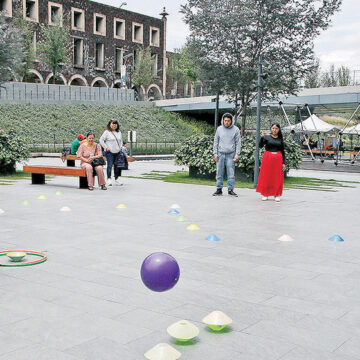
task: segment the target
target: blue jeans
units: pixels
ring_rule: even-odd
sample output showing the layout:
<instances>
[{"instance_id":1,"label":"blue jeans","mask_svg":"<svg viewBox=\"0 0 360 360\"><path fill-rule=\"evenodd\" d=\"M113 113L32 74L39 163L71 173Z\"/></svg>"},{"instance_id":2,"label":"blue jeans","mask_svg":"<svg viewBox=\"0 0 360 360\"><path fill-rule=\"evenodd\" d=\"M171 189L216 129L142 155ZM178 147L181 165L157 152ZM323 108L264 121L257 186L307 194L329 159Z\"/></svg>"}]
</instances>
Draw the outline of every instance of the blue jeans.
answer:
<instances>
[{"instance_id":1,"label":"blue jeans","mask_svg":"<svg viewBox=\"0 0 360 360\"><path fill-rule=\"evenodd\" d=\"M223 187L223 179L225 168L226 165L227 175L227 184L228 190L232 190L234 189L235 181L235 164L233 158L234 160L235 153L219 153L219 159L217 163L216 181L216 185L218 189Z\"/></svg>"},{"instance_id":2,"label":"blue jeans","mask_svg":"<svg viewBox=\"0 0 360 360\"><path fill-rule=\"evenodd\" d=\"M114 164L118 155L118 153L114 153L108 152L106 150L105 155L107 159L107 178L110 179L111 179L112 166L113 168L114 166L114 172L115 180L117 179L120 174L121 177L121 170L117 168Z\"/></svg>"}]
</instances>

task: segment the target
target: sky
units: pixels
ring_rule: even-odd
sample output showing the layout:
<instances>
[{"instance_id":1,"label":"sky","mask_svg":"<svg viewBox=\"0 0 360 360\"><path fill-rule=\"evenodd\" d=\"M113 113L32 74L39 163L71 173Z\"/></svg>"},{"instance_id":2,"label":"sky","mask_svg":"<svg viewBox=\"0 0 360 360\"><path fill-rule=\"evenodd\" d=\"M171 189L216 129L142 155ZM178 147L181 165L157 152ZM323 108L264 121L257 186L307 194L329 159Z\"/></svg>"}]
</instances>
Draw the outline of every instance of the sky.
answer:
<instances>
[{"instance_id":1,"label":"sky","mask_svg":"<svg viewBox=\"0 0 360 360\"><path fill-rule=\"evenodd\" d=\"M344 65L354 70L360 70L360 0L344 0L339 12L334 15L331 27L320 35L315 42L315 55L320 58L321 69L326 70L333 64L337 67ZM162 0L158 1L134 0L124 0L128 4L122 7L125 9L160 18L159 14L161 13L164 6L169 14L168 23L167 50L171 51L175 48L178 48L185 44L187 35L190 34L186 25L182 20L183 15L179 13L181 4L186 3L186 0ZM113 6L120 6L123 0L96 0Z\"/></svg>"}]
</instances>

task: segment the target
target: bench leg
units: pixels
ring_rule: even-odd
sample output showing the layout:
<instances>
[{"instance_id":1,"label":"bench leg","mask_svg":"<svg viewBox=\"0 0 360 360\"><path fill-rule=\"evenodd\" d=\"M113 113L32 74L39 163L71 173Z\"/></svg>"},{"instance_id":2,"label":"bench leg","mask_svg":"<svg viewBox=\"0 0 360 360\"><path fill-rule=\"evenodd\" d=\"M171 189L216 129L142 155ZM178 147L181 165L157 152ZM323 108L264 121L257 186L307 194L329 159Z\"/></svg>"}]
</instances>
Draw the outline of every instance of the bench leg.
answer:
<instances>
[{"instance_id":1,"label":"bench leg","mask_svg":"<svg viewBox=\"0 0 360 360\"><path fill-rule=\"evenodd\" d=\"M67 166L70 167L75 167L75 160L67 160Z\"/></svg>"},{"instance_id":2,"label":"bench leg","mask_svg":"<svg viewBox=\"0 0 360 360\"><path fill-rule=\"evenodd\" d=\"M45 184L45 174L42 174L32 173L32 184Z\"/></svg>"},{"instance_id":3,"label":"bench leg","mask_svg":"<svg viewBox=\"0 0 360 360\"><path fill-rule=\"evenodd\" d=\"M88 187L88 183L86 175L85 177L79 177L79 188L81 189L85 189L83 188L87 189Z\"/></svg>"}]
</instances>

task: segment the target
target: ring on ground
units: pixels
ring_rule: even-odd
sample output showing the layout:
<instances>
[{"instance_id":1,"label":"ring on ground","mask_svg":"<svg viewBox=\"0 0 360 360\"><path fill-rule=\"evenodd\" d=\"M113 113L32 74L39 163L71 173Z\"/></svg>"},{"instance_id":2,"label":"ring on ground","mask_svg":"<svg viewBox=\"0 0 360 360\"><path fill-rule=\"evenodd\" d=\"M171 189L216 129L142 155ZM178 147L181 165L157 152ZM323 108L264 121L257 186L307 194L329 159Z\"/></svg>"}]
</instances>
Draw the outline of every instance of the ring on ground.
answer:
<instances>
[{"instance_id":1,"label":"ring on ground","mask_svg":"<svg viewBox=\"0 0 360 360\"><path fill-rule=\"evenodd\" d=\"M40 257L40 259L33 261L22 262L18 262L15 264L1 264L0 262L0 266L12 267L27 266L39 264L44 262L47 260L47 256L45 253L41 252L34 251L16 250L9 250L5 251L0 251L0 256L3 256L9 254L7 253L16 252L22 252L26 254L27 255L31 255Z\"/></svg>"}]
</instances>

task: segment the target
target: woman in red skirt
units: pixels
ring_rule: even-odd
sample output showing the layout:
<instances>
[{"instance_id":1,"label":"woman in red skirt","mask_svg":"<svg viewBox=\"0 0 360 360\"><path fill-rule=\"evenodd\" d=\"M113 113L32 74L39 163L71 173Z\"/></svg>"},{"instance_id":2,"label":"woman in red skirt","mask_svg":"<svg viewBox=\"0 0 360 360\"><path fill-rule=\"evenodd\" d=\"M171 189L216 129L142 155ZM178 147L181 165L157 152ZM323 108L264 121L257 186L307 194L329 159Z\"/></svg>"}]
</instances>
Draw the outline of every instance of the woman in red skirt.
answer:
<instances>
[{"instance_id":1,"label":"woman in red skirt","mask_svg":"<svg viewBox=\"0 0 360 360\"><path fill-rule=\"evenodd\" d=\"M284 142L280 126L277 122L271 125L271 134L267 136L265 131L261 132L260 146L261 148L265 146L265 152L262 159L261 167L256 191L262 194L262 200L267 201L269 196L275 196L275 201L279 202L283 191L284 173L286 168L285 161Z\"/></svg>"}]
</instances>

